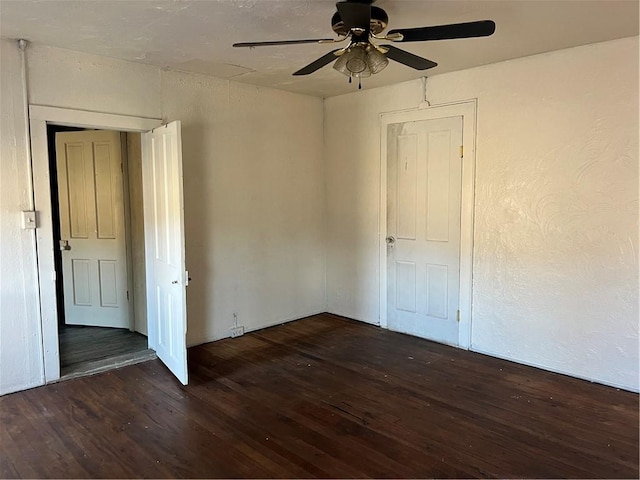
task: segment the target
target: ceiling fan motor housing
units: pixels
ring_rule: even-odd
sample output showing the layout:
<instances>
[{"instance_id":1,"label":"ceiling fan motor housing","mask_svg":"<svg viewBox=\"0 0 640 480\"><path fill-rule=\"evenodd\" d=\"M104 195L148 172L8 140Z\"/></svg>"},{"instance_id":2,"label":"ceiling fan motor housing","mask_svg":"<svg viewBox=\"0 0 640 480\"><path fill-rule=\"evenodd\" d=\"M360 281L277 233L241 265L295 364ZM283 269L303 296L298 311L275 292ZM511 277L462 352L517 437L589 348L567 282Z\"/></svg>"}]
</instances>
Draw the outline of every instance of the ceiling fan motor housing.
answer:
<instances>
[{"instance_id":1,"label":"ceiling fan motor housing","mask_svg":"<svg viewBox=\"0 0 640 480\"><path fill-rule=\"evenodd\" d=\"M378 7L371 6L370 33L376 35L383 31L388 26L388 16L384 10ZM338 11L333 16L331 22L333 31L338 35L345 36L349 34L349 29L346 28Z\"/></svg>"},{"instance_id":2,"label":"ceiling fan motor housing","mask_svg":"<svg viewBox=\"0 0 640 480\"><path fill-rule=\"evenodd\" d=\"M395 42L418 42L491 36L495 31L495 22L488 20L475 21L455 24L396 29L380 35L388 26L388 14L382 9L371 4L376 0L339 0L336 4L337 11L331 18L332 29L340 38L336 39L326 38L234 43L233 47L246 47L288 45L314 43L331 44L349 40L347 47L332 50L296 72L292 75L308 75L333 62L336 70L348 76L350 80L354 77L361 78L382 71L387 65L389 59L418 70L424 70L436 67L437 63L391 45L375 45L373 39Z\"/></svg>"}]
</instances>

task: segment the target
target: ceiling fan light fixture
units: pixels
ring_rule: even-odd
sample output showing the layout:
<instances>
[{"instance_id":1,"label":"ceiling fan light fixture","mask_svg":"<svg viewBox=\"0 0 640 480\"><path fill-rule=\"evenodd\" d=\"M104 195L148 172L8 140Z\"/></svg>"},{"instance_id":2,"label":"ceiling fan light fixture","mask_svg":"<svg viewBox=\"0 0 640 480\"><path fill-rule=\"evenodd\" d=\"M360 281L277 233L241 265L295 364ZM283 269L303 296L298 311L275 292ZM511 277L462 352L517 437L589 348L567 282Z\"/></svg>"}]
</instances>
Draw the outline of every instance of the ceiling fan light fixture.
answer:
<instances>
[{"instance_id":1,"label":"ceiling fan light fixture","mask_svg":"<svg viewBox=\"0 0 640 480\"><path fill-rule=\"evenodd\" d=\"M385 55L370 44L364 45L354 45L348 48L335 62L333 68L343 74L349 77L364 78L380 72L388 65L388 61Z\"/></svg>"},{"instance_id":2,"label":"ceiling fan light fixture","mask_svg":"<svg viewBox=\"0 0 640 480\"><path fill-rule=\"evenodd\" d=\"M378 50L372 46L369 46L367 53L367 62L370 70L372 74L376 74L386 68L389 62L386 56Z\"/></svg>"},{"instance_id":3,"label":"ceiling fan light fixture","mask_svg":"<svg viewBox=\"0 0 640 480\"><path fill-rule=\"evenodd\" d=\"M346 66L349 54L349 50L348 49L342 53L334 63L333 68L339 72L347 76L351 76L351 72L349 72Z\"/></svg>"},{"instance_id":4,"label":"ceiling fan light fixture","mask_svg":"<svg viewBox=\"0 0 640 480\"><path fill-rule=\"evenodd\" d=\"M362 74L364 72L368 69L367 54L364 46L356 45L350 49L347 55L345 66L350 73L354 75Z\"/></svg>"},{"instance_id":5,"label":"ceiling fan light fixture","mask_svg":"<svg viewBox=\"0 0 640 480\"><path fill-rule=\"evenodd\" d=\"M349 77L367 77L371 75L371 72L369 68L367 53L364 46L360 45L353 45L346 49L344 53L340 55L332 67L339 72Z\"/></svg>"},{"instance_id":6,"label":"ceiling fan light fixture","mask_svg":"<svg viewBox=\"0 0 640 480\"><path fill-rule=\"evenodd\" d=\"M319 43L334 43L350 40L346 47L331 51L292 74L295 76L311 74L333 62L333 68L348 77L350 84L354 78L360 79L376 74L385 69L391 60L420 71L437 67L437 63L391 45L376 45L373 40L384 40L394 42L419 42L491 36L495 31L495 22L488 20L476 21L454 24L419 27L392 30L382 35L388 23L388 16L382 9L371 5L376 0L339 0L336 4L336 11L331 20L332 29L338 35L339 39L308 39L234 43L233 47L248 47Z\"/></svg>"}]
</instances>

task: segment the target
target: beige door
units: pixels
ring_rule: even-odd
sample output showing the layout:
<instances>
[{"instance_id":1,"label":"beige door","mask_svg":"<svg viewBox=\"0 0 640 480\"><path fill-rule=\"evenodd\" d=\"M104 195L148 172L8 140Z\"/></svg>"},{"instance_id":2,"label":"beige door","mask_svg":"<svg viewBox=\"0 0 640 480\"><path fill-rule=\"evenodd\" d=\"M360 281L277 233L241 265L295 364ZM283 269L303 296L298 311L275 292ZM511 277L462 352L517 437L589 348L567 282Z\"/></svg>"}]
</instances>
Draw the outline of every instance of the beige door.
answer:
<instances>
[{"instance_id":1,"label":"beige door","mask_svg":"<svg viewBox=\"0 0 640 480\"><path fill-rule=\"evenodd\" d=\"M449 344L458 344L458 326L460 267L460 229L462 116L388 125L387 135L387 207L388 325L390 329Z\"/></svg>"},{"instance_id":2,"label":"beige door","mask_svg":"<svg viewBox=\"0 0 640 480\"><path fill-rule=\"evenodd\" d=\"M122 166L120 138L119 132L106 131L56 133L56 146L62 253L65 312L66 324L130 328L128 297Z\"/></svg>"}]
</instances>

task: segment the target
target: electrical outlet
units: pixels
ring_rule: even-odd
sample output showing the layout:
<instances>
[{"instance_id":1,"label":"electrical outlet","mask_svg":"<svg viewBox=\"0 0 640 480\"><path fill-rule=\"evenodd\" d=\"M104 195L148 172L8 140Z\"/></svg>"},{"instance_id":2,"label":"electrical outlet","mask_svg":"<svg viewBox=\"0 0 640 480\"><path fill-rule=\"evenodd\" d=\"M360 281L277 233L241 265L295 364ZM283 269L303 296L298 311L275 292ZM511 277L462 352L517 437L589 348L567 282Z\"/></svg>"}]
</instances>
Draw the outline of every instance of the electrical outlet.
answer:
<instances>
[{"instance_id":1,"label":"electrical outlet","mask_svg":"<svg viewBox=\"0 0 640 480\"><path fill-rule=\"evenodd\" d=\"M242 326L235 326L231 328L231 337L234 338L241 336L244 334L244 327Z\"/></svg>"}]
</instances>

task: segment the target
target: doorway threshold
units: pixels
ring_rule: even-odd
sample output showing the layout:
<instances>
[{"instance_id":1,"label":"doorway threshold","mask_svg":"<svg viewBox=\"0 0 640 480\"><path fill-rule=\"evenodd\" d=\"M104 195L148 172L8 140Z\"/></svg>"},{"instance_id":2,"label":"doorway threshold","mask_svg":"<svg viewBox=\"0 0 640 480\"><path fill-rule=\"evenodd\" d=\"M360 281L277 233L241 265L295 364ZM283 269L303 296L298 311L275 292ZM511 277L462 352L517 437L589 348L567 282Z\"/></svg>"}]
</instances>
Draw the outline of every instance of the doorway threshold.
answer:
<instances>
[{"instance_id":1,"label":"doorway threshold","mask_svg":"<svg viewBox=\"0 0 640 480\"><path fill-rule=\"evenodd\" d=\"M60 379L57 381L62 381L86 376L90 376L110 370L149 361L157 358L155 351L151 349L147 349L141 351L133 352L102 359L75 364L62 370Z\"/></svg>"}]
</instances>

